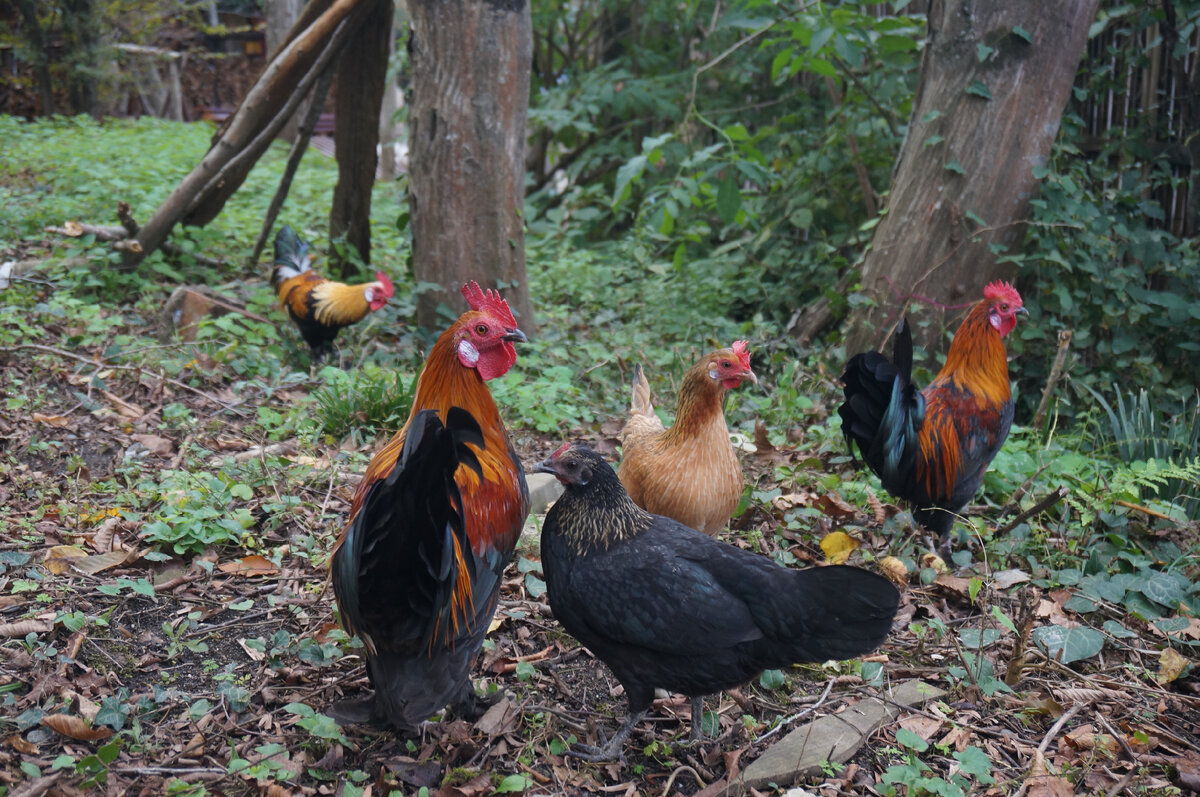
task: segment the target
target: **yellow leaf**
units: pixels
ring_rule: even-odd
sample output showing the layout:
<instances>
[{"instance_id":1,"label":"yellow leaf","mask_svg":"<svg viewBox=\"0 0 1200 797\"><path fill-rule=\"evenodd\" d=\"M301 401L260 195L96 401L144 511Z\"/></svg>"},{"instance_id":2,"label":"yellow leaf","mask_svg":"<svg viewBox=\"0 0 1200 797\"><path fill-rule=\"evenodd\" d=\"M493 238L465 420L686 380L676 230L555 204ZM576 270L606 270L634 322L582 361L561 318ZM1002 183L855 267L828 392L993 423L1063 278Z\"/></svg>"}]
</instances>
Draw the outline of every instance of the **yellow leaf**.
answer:
<instances>
[{"instance_id":1,"label":"yellow leaf","mask_svg":"<svg viewBox=\"0 0 1200 797\"><path fill-rule=\"evenodd\" d=\"M77 546L60 545L52 548L48 551L43 564L47 570L56 575L62 575L68 572L71 568L73 560L80 559L87 556L87 552Z\"/></svg>"},{"instance_id":2,"label":"yellow leaf","mask_svg":"<svg viewBox=\"0 0 1200 797\"><path fill-rule=\"evenodd\" d=\"M1162 651L1159 660L1159 670L1155 680L1162 684L1170 683L1178 678L1188 664L1188 660L1172 648L1167 648Z\"/></svg>"},{"instance_id":3,"label":"yellow leaf","mask_svg":"<svg viewBox=\"0 0 1200 797\"><path fill-rule=\"evenodd\" d=\"M892 581L898 585L902 585L906 583L908 579L908 570L904 562L900 559L894 556L884 556L879 561L879 565L884 574Z\"/></svg>"},{"instance_id":4,"label":"yellow leaf","mask_svg":"<svg viewBox=\"0 0 1200 797\"><path fill-rule=\"evenodd\" d=\"M836 531L827 535L821 540L820 545L829 562L835 564L841 564L846 562L853 551L859 547L859 542L844 532Z\"/></svg>"}]
</instances>

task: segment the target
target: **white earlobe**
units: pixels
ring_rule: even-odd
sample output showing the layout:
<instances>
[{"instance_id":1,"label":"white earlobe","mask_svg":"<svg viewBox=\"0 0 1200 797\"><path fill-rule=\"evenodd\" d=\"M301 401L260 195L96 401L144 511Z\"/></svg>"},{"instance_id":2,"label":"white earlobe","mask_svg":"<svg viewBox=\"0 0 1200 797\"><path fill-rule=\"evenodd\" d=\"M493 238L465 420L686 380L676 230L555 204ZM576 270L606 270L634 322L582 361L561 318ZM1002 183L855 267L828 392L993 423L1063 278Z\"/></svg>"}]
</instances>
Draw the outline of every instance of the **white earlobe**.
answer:
<instances>
[{"instance_id":1,"label":"white earlobe","mask_svg":"<svg viewBox=\"0 0 1200 797\"><path fill-rule=\"evenodd\" d=\"M479 351L468 339L462 339L458 345L458 355L461 362L468 367L474 367L477 363L479 359Z\"/></svg>"}]
</instances>

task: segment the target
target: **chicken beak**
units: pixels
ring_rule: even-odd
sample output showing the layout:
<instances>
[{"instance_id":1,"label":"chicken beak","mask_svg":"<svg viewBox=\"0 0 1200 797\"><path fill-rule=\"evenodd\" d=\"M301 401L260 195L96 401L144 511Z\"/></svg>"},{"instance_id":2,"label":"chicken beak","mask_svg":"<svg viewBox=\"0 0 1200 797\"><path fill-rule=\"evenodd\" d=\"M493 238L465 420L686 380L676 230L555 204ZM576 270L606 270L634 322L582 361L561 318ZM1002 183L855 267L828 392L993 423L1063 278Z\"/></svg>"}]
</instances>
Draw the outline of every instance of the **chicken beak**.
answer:
<instances>
[{"instance_id":1,"label":"chicken beak","mask_svg":"<svg viewBox=\"0 0 1200 797\"><path fill-rule=\"evenodd\" d=\"M747 368L744 377L753 383L753 384L758 385L759 381L756 375L751 369Z\"/></svg>"},{"instance_id":2,"label":"chicken beak","mask_svg":"<svg viewBox=\"0 0 1200 797\"><path fill-rule=\"evenodd\" d=\"M1028 316L1029 314L1028 310L1023 306L1016 308L1014 313Z\"/></svg>"},{"instance_id":3,"label":"chicken beak","mask_svg":"<svg viewBox=\"0 0 1200 797\"><path fill-rule=\"evenodd\" d=\"M553 475L557 475L557 470L550 464L551 460L544 460L538 463L533 467L534 472L543 473L548 473Z\"/></svg>"},{"instance_id":4,"label":"chicken beak","mask_svg":"<svg viewBox=\"0 0 1200 797\"><path fill-rule=\"evenodd\" d=\"M527 343L529 338L519 329L513 329L506 331L506 334L501 338L506 341L515 342Z\"/></svg>"}]
</instances>

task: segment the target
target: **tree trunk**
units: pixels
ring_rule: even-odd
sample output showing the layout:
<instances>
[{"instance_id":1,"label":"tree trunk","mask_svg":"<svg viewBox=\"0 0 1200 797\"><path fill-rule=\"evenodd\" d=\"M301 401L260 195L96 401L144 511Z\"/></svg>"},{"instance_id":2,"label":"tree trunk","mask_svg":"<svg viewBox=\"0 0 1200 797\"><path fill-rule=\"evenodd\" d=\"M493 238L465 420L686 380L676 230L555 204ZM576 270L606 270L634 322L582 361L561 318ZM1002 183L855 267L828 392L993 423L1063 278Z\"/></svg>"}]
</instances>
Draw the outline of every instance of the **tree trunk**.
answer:
<instances>
[{"instance_id":1,"label":"tree trunk","mask_svg":"<svg viewBox=\"0 0 1200 797\"><path fill-rule=\"evenodd\" d=\"M43 115L50 116L57 113L50 68L50 55L46 40L46 33L41 27L38 17L38 4L32 0L16 0L26 28L25 35L34 53L33 71L41 100L41 110Z\"/></svg>"},{"instance_id":2,"label":"tree trunk","mask_svg":"<svg viewBox=\"0 0 1200 797\"><path fill-rule=\"evenodd\" d=\"M1029 203L1038 186L1032 170L1046 163L1099 0L1047 4L1038 0L933 0L928 16L928 32L911 119L894 176L887 210L876 230L862 270L862 291L875 301L851 313L845 339L848 353L882 345L913 297L923 296L942 308L977 300L986 281L1013 276L1013 265L996 263L996 254L1020 245ZM924 327L915 326L914 337L929 349L954 319L943 317Z\"/></svg>"},{"instance_id":3,"label":"tree trunk","mask_svg":"<svg viewBox=\"0 0 1200 797\"><path fill-rule=\"evenodd\" d=\"M346 244L354 249L365 264L370 262L370 225L371 193L376 171L380 115L388 65L389 41L392 35L394 10L392 0L366 0L370 5L364 9L365 18L352 34L340 56L337 69L335 107L336 125L334 139L338 173L330 214L330 239L344 238ZM343 258L335 248L330 263L345 278L357 268L352 258Z\"/></svg>"},{"instance_id":4,"label":"tree trunk","mask_svg":"<svg viewBox=\"0 0 1200 797\"><path fill-rule=\"evenodd\" d=\"M265 0L263 8L266 25L265 36L266 40L267 58L272 59L286 42L303 5L302 0ZM300 122L305 115L308 103L301 103L297 111L285 124L280 132L279 137L289 142L295 142Z\"/></svg>"},{"instance_id":5,"label":"tree trunk","mask_svg":"<svg viewBox=\"0 0 1200 797\"><path fill-rule=\"evenodd\" d=\"M412 28L410 46L413 86L410 106L410 202L415 277L419 283L435 283L441 288L422 293L418 301L418 323L426 329L440 329L447 321L437 313L443 304L453 316L466 307L458 293L462 283L473 279L485 286L500 286L524 332L534 332L534 323L526 278L523 234L524 152L532 50L531 16L528 0L410 0Z\"/></svg>"}]
</instances>

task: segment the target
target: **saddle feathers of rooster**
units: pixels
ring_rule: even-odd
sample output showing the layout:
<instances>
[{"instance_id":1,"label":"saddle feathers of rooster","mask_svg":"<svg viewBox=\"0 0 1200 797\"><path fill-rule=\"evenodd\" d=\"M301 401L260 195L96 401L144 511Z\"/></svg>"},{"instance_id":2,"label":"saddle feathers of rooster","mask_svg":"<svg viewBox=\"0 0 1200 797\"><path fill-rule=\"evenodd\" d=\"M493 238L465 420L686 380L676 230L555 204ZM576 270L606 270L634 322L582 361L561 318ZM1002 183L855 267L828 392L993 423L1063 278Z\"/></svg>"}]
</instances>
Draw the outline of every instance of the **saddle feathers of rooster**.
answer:
<instances>
[{"instance_id":1,"label":"saddle feathers of rooster","mask_svg":"<svg viewBox=\"0 0 1200 797\"><path fill-rule=\"evenodd\" d=\"M481 448L485 445L479 425L466 409L451 407L444 426L434 410L421 410L412 420L398 461L386 478L373 482L335 557L335 591L347 630L359 635L371 653L398 642L418 650L451 643L448 633L471 619L455 612L450 596L460 576L460 568L470 568L470 558L463 555L470 545L465 529L461 494L453 477L460 464L479 474L482 470L478 458L467 442ZM396 612L389 607L407 607L407 612ZM363 594L372 596L368 604L361 600Z\"/></svg>"}]
</instances>

